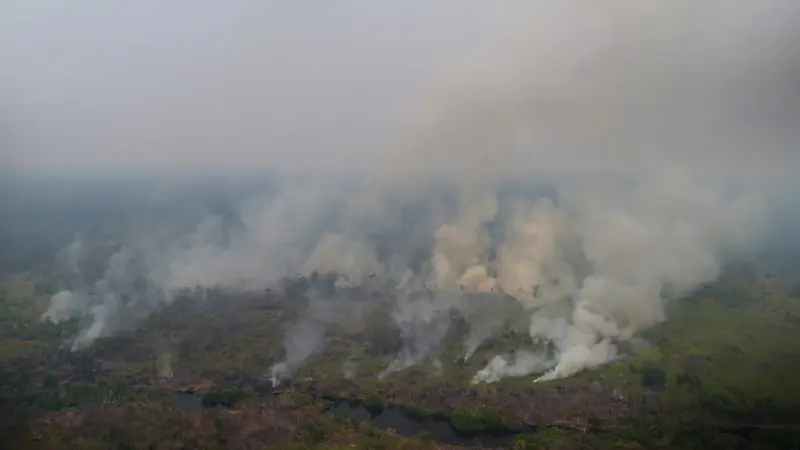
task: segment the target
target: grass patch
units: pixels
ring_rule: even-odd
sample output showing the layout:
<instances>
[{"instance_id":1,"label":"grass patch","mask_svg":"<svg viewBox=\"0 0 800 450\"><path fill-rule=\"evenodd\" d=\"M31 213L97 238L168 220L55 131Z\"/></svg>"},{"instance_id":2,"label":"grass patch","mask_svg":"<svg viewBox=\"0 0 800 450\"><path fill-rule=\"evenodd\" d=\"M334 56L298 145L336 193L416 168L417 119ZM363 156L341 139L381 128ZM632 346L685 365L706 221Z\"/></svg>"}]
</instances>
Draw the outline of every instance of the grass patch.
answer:
<instances>
[{"instance_id":1,"label":"grass patch","mask_svg":"<svg viewBox=\"0 0 800 450\"><path fill-rule=\"evenodd\" d=\"M514 450L532 450L545 449L560 442L567 434L562 430L554 428L543 428L534 433L521 435L517 436L512 440L511 447Z\"/></svg>"},{"instance_id":2,"label":"grass patch","mask_svg":"<svg viewBox=\"0 0 800 450\"><path fill-rule=\"evenodd\" d=\"M453 409L449 416L450 422L454 429L464 432L473 433L483 432L488 433L494 433L515 432L520 429L519 425L510 422L498 411L494 409L480 406L476 407L460 406Z\"/></svg>"}]
</instances>

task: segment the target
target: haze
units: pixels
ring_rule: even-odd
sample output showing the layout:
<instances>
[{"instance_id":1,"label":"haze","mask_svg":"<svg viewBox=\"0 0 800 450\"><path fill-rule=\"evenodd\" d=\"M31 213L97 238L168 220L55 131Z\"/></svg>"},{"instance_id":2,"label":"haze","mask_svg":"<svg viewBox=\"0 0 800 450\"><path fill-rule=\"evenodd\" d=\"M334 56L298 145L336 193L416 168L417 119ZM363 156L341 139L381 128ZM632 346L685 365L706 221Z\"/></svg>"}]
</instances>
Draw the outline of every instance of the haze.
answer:
<instances>
[{"instance_id":1,"label":"haze","mask_svg":"<svg viewBox=\"0 0 800 450\"><path fill-rule=\"evenodd\" d=\"M779 387L797 373L798 276L800 215L800 0L458 0L210 1L8 0L0 10L0 309L3 351L14 370L0 377L0 403L22 406L0 417L0 442L6 430L30 430L68 415L91 427L44 433L55 440L100 433L121 446L125 437L226 440L229 431L262 440L261 429L304 430L296 418L314 412L304 394L302 409L284 409L282 392L331 393L397 407L426 422L444 410L454 429L488 432L507 419L542 430L530 443L569 433L642 443L667 445L667 437L709 440L712 429L746 435L748 441L795 431L798 395ZM178 412L158 405L177 394L197 395L201 407L253 396L234 414L199 411L235 418L198 433L153 434L152 419ZM106 413L144 431L102 426L93 416ZM575 377L569 383L524 389L509 376L535 383ZM307 438L332 429L312 415ZM145 423L134 418L139 399L146 400ZM466 384L503 383L495 389L467 390ZM5 427L4 416L18 416L22 425ZM361 437L390 442L359 427ZM275 427L267 415L292 421ZM769 427L758 430L757 412Z\"/></svg>"},{"instance_id":2,"label":"haze","mask_svg":"<svg viewBox=\"0 0 800 450\"><path fill-rule=\"evenodd\" d=\"M195 1L112 3L94 0L79 3L53 0L40 2L6 1L0 19L0 59L5 63L0 75L0 111L3 127L5 169L13 171L86 174L107 171L180 171L268 168L343 169L374 161L392 132L398 109L418 89L445 54L456 54L496 38L523 19L514 15L513 2L496 6L477 1L419 2L285 2L240 0L231 2Z\"/></svg>"},{"instance_id":3,"label":"haze","mask_svg":"<svg viewBox=\"0 0 800 450\"><path fill-rule=\"evenodd\" d=\"M390 172L398 159L414 167L418 157L461 171L470 169L453 162L453 151L492 156L492 163L478 166L526 167L606 167L614 159L647 161L658 168L663 153L680 162L764 174L800 164L796 144L798 137L797 41L798 5L788 0L675 2L659 6L623 1L511 1L373 2L352 0L322 3L175 1L168 4L149 0L126 4L93 1L75 2L7 2L0 23L0 58L7 63L0 73L0 102L6 171L46 173L179 172L256 169L351 170L375 169L391 153ZM494 158L512 135L527 143L520 159ZM462 150L480 143L480 150Z\"/></svg>"}]
</instances>

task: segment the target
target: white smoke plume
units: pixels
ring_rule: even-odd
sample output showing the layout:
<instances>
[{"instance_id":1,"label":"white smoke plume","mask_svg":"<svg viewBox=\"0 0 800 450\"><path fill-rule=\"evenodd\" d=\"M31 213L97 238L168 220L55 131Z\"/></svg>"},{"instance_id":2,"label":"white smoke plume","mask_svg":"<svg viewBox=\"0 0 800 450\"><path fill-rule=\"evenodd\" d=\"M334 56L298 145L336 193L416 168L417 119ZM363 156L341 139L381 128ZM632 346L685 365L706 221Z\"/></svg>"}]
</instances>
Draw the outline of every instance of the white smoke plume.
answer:
<instances>
[{"instance_id":1,"label":"white smoke plume","mask_svg":"<svg viewBox=\"0 0 800 450\"><path fill-rule=\"evenodd\" d=\"M78 300L73 298L73 294L68 291L60 291L50 298L50 305L48 309L43 315L43 319L56 323L62 322L70 319L74 314L78 314L84 307Z\"/></svg>"},{"instance_id":2,"label":"white smoke plume","mask_svg":"<svg viewBox=\"0 0 800 450\"><path fill-rule=\"evenodd\" d=\"M402 336L403 348L381 377L426 360L438 361L455 312L471 326L465 343L466 359L515 313L490 304L504 296L513 298L528 320L532 343L549 345L553 357L519 349L513 358L498 356L472 380L491 383L505 376L540 375L539 380L561 378L617 359L620 342L635 340L637 333L665 319L665 302L717 277L723 262L755 247L768 219L765 200L774 186L763 181L766 174L777 184L791 177L789 168L800 167L798 126L800 92L795 85L800 59L795 51L800 7L792 0L635 2L623 0L549 0L514 4L527 23L486 48L443 63L422 98L412 104L388 155L362 186L329 181L285 185L278 194L250 201L238 213L239 224L227 238L218 219L210 218L179 238L137 244L150 291L130 290L133 261L120 253L94 288L56 294L45 317L56 322L79 314L93 319L74 343L78 348L109 332L128 305L167 303L176 289L206 284L253 290L294 274L337 272L339 289L355 286L392 286L393 318ZM312 299L308 312L285 336L286 358L270 370L276 383L325 345L325 332L357 307L339 299ZM521 181L551 186L557 192L551 196L502 193L504 184ZM343 304L348 314L330 313Z\"/></svg>"},{"instance_id":3,"label":"white smoke plume","mask_svg":"<svg viewBox=\"0 0 800 450\"><path fill-rule=\"evenodd\" d=\"M172 367L171 353L165 352L159 357L158 364L158 377L163 380L169 381L173 379L174 373Z\"/></svg>"},{"instance_id":4,"label":"white smoke plume","mask_svg":"<svg viewBox=\"0 0 800 450\"><path fill-rule=\"evenodd\" d=\"M343 373L344 378L348 380L352 380L355 378L358 367L358 363L351 358L344 362L342 367Z\"/></svg>"},{"instance_id":5,"label":"white smoke plume","mask_svg":"<svg viewBox=\"0 0 800 450\"><path fill-rule=\"evenodd\" d=\"M299 321L289 328L283 340L285 355L283 360L275 364L269 371L271 380L274 386L280 385L281 381L291 376L307 358L325 346L327 338L326 333L334 326L338 326L346 330L362 322L365 308L362 304L336 294L327 296L317 291L312 287L308 294L309 298L309 303L304 314Z\"/></svg>"},{"instance_id":6,"label":"white smoke plume","mask_svg":"<svg viewBox=\"0 0 800 450\"><path fill-rule=\"evenodd\" d=\"M507 47L458 66L454 78L443 78L444 88L423 113L426 132L421 134L426 159L444 163L432 171L454 174L468 200L460 205L460 220L439 229L432 266L442 289L464 280L467 288L489 290L496 286L532 309L531 337L552 341L557 352L555 367L540 379L559 378L615 359L617 342L632 339L635 333L663 320L664 291L677 296L717 276L722 258L753 242L765 216L757 191L746 190L753 172L776 169L771 163L786 159L798 135L768 115L781 113L773 95L789 93L787 81L798 60L783 53L790 44L785 35L770 33L774 41L758 40L749 31L731 27L737 15L716 2L635 5L627 2L539 2L542 14L531 21L530 34ZM518 175L526 160L546 159L548 152L564 154L549 160L550 166L530 172L553 180L559 191L558 208L541 202L528 213L524 205L507 222L506 242L487 244L482 226L496 214L484 195L474 194L475 185L486 186L503 177ZM790 26L796 20L770 16L768 9L798 12L785 1L761 5L759 27ZM497 380L496 371L519 375L517 367L495 361L476 380ZM760 43L781 54L767 65L755 58ZM736 95L759 105L756 109L736 109L729 102ZM521 150L514 137L520 130L529 137ZM578 179L558 174L565 168L585 175ZM490 246L499 248L496 262L485 257ZM784 80L780 89L769 85L765 78ZM730 186L745 186L745 194L732 193ZM726 38L743 45L731 47Z\"/></svg>"},{"instance_id":7,"label":"white smoke plume","mask_svg":"<svg viewBox=\"0 0 800 450\"><path fill-rule=\"evenodd\" d=\"M454 307L469 326L469 331L463 343L464 349L463 361L467 362L482 344L496 332L509 322L509 318L514 317L515 310L508 302L492 294L493 295L469 295L461 297Z\"/></svg>"},{"instance_id":8,"label":"white smoke plume","mask_svg":"<svg viewBox=\"0 0 800 450\"><path fill-rule=\"evenodd\" d=\"M495 382L506 376L523 376L533 373L544 371L552 367L553 363L543 357L527 351L518 351L511 357L506 357L498 355L493 358L485 368L476 373L472 380L472 384Z\"/></svg>"},{"instance_id":9,"label":"white smoke plume","mask_svg":"<svg viewBox=\"0 0 800 450\"><path fill-rule=\"evenodd\" d=\"M304 319L292 326L284 337L284 345L286 356L285 360L277 363L270 369L270 377L274 386L278 386L282 380L289 376L312 354L324 346L324 338L325 328L323 324L317 323Z\"/></svg>"},{"instance_id":10,"label":"white smoke plume","mask_svg":"<svg viewBox=\"0 0 800 450\"><path fill-rule=\"evenodd\" d=\"M386 369L378 374L378 378L385 378L393 373L415 365L427 359L436 364L442 350L441 345L451 325L451 319L450 314L454 298L446 293L439 293L428 289L411 291L407 290L400 292L392 317L400 330L403 346L399 353Z\"/></svg>"}]
</instances>

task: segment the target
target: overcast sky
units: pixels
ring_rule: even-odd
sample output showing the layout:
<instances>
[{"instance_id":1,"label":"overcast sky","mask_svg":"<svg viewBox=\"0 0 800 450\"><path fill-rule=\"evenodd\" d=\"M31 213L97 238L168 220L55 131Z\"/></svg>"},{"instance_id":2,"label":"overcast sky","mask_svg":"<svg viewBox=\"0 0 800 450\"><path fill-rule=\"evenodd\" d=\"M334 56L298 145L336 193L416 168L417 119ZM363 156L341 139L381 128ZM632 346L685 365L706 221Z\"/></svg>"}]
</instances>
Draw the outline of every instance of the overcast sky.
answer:
<instances>
[{"instance_id":1,"label":"overcast sky","mask_svg":"<svg viewBox=\"0 0 800 450\"><path fill-rule=\"evenodd\" d=\"M339 0L335 1L197 0L140 0L128 2L100 0L6 0L0 14L0 108L5 168L77 172L105 170L285 166L313 163L342 167L375 155L393 130L398 109L412 98L444 56L467 51L497 38L523 20L508 9L481 0L401 1Z\"/></svg>"},{"instance_id":2,"label":"overcast sky","mask_svg":"<svg viewBox=\"0 0 800 450\"><path fill-rule=\"evenodd\" d=\"M688 156L704 145L704 164L738 161L744 168L765 160L782 169L797 159L798 118L797 47L797 0L670 1L668 6L636 6L629 0L436 0L338 0L334 1L202 0L5 0L0 10L0 154L4 171L71 173L313 167L317 169L372 168L390 148L405 145L403 114L417 110L437 115L426 138L437 145L407 157L416 160L442 150L441 162L452 165L453 149L480 144L480 164L524 122L552 134L547 157L587 163L587 152L554 152L551 144L596 147L624 141L632 148L682 146ZM430 96L431 85L444 89Z\"/></svg>"}]
</instances>

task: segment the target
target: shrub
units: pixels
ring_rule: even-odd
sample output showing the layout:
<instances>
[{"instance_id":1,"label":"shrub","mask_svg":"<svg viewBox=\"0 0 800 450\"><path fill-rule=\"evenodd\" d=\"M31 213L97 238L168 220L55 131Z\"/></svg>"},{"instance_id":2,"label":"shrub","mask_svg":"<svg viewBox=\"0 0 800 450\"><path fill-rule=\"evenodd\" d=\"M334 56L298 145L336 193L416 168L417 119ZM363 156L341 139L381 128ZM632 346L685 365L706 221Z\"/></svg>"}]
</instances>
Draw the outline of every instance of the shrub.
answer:
<instances>
[{"instance_id":1,"label":"shrub","mask_svg":"<svg viewBox=\"0 0 800 450\"><path fill-rule=\"evenodd\" d=\"M659 367L653 366L648 366L643 369L641 373L641 385L653 390L662 390L666 385L667 378L664 370Z\"/></svg>"},{"instance_id":2,"label":"shrub","mask_svg":"<svg viewBox=\"0 0 800 450\"><path fill-rule=\"evenodd\" d=\"M248 394L244 391L232 389L222 389L212 388L202 396L202 405L205 407L211 407L222 406L227 408L231 408L241 401L248 397Z\"/></svg>"},{"instance_id":3,"label":"shrub","mask_svg":"<svg viewBox=\"0 0 800 450\"><path fill-rule=\"evenodd\" d=\"M498 411L484 407L471 408L465 407L456 407L450 415L450 421L452 425L456 430L468 432L496 432L513 431L518 428L508 423Z\"/></svg>"}]
</instances>

